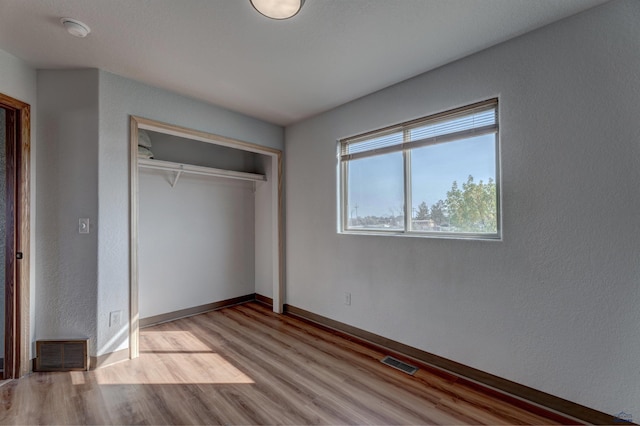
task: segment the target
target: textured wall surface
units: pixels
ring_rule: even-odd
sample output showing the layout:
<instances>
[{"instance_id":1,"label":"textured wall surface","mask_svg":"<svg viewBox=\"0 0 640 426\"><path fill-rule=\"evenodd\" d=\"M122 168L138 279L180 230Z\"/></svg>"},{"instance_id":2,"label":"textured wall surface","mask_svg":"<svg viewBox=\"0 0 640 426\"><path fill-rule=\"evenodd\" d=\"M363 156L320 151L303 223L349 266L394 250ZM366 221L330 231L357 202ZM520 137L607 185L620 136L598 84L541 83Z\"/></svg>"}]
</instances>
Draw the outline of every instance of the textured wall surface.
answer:
<instances>
[{"instance_id":1,"label":"textured wall surface","mask_svg":"<svg viewBox=\"0 0 640 426\"><path fill-rule=\"evenodd\" d=\"M278 149L283 147L283 128L221 108L120 77L100 70L100 110L99 183L98 187L99 201L98 280L98 341L97 356L128 347L128 329L126 325L117 328L109 327L109 312L119 310L126 314L129 309L129 116L134 115L211 133Z\"/></svg>"},{"instance_id":2,"label":"textured wall surface","mask_svg":"<svg viewBox=\"0 0 640 426\"><path fill-rule=\"evenodd\" d=\"M37 278L36 317L36 335L37 339L58 338L90 338L90 352L95 353L96 333L97 280L98 212L98 70L81 70L69 71L39 70L38 75L38 134L42 136L37 164L38 174L38 210L37 227L38 239L36 249L38 260L36 267ZM90 218L90 234L78 234L78 218Z\"/></svg>"},{"instance_id":3,"label":"textured wall surface","mask_svg":"<svg viewBox=\"0 0 640 426\"><path fill-rule=\"evenodd\" d=\"M640 353L640 215L640 154L640 78L640 1L622 0L612 2L368 96L286 129L287 303L611 414L624 411L640 418L640 371L636 354ZM500 100L503 218L503 242L397 237L342 235L336 234L336 140L340 138L497 96ZM343 305L344 291L352 292L352 306Z\"/></svg>"},{"instance_id":4,"label":"textured wall surface","mask_svg":"<svg viewBox=\"0 0 640 426\"><path fill-rule=\"evenodd\" d=\"M37 169L36 164L37 130L36 126L37 108L37 82L36 71L21 60L4 51L0 50L0 92L26 103L31 106L31 176L31 191L30 244L31 249L30 258L30 330L31 340L34 341L36 323L35 319L36 281L36 262L38 261L36 253L36 241L38 241L36 226L37 207L36 202L37 183L36 178ZM34 344L30 351L34 352Z\"/></svg>"},{"instance_id":5,"label":"textured wall surface","mask_svg":"<svg viewBox=\"0 0 640 426\"><path fill-rule=\"evenodd\" d=\"M139 175L139 229L138 236L139 282L139 301L140 319L254 293L254 204L253 183L245 181L187 174L181 176L175 187L169 185L170 172L146 169L141 169Z\"/></svg>"},{"instance_id":6,"label":"textured wall surface","mask_svg":"<svg viewBox=\"0 0 640 426\"><path fill-rule=\"evenodd\" d=\"M13 97L31 105L32 109L32 114L36 103L36 70L29 66L22 60L0 49L0 93Z\"/></svg>"}]
</instances>

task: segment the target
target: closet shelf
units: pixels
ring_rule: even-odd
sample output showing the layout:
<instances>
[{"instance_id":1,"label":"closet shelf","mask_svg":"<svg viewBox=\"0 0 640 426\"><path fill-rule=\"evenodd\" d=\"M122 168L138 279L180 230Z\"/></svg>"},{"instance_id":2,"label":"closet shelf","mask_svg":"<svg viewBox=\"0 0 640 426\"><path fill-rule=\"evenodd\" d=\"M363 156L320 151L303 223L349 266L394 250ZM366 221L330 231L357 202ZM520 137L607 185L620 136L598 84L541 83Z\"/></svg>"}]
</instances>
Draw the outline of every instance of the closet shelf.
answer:
<instances>
[{"instance_id":1,"label":"closet shelf","mask_svg":"<svg viewBox=\"0 0 640 426\"><path fill-rule=\"evenodd\" d=\"M175 172L176 174L171 186L174 187L182 173L186 173L203 175L234 179L254 181L266 181L267 179L265 175L228 170L184 164L160 160L138 158L138 166L142 168L163 170Z\"/></svg>"}]
</instances>

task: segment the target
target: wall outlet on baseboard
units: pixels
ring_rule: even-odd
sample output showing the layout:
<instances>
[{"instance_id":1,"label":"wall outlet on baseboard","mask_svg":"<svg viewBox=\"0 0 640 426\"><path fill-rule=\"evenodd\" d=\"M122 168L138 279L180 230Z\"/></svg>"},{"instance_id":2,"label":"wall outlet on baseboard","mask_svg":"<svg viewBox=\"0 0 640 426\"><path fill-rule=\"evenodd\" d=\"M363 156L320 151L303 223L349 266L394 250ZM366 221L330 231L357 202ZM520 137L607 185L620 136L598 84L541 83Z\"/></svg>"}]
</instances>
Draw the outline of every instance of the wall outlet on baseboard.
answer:
<instances>
[{"instance_id":1,"label":"wall outlet on baseboard","mask_svg":"<svg viewBox=\"0 0 640 426\"><path fill-rule=\"evenodd\" d=\"M347 305L351 305L351 293L347 292L345 292L344 297L344 304Z\"/></svg>"}]
</instances>

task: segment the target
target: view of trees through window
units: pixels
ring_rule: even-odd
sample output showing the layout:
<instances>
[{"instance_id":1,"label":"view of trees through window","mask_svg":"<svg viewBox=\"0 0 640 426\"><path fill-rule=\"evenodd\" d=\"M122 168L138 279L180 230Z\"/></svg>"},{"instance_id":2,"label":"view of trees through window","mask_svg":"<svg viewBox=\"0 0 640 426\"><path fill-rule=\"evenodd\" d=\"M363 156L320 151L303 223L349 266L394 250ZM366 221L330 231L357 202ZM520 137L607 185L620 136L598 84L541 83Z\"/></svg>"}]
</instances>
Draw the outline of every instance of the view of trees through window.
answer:
<instances>
[{"instance_id":1,"label":"view of trees through window","mask_svg":"<svg viewBox=\"0 0 640 426\"><path fill-rule=\"evenodd\" d=\"M445 200L440 199L429 207L425 200L419 204L413 217L411 229L418 231L435 231L479 233L497 233L497 219L496 215L497 203L496 185L491 177L487 182L474 182L473 176L469 175L468 179L460 187L455 180Z\"/></svg>"}]
</instances>

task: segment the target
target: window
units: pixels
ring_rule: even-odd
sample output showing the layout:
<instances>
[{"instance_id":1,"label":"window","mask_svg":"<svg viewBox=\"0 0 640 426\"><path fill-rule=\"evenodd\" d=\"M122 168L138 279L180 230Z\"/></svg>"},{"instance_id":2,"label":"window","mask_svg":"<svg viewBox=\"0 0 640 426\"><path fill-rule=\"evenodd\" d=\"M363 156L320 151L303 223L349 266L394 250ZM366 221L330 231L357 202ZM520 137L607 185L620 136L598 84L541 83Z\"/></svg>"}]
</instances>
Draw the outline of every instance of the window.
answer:
<instances>
[{"instance_id":1,"label":"window","mask_svg":"<svg viewBox=\"0 0 640 426\"><path fill-rule=\"evenodd\" d=\"M341 231L351 233L406 234L428 236L448 236L495 239L500 237L498 121L498 99L494 99L345 139L339 141L340 180L341 188Z\"/></svg>"}]
</instances>

